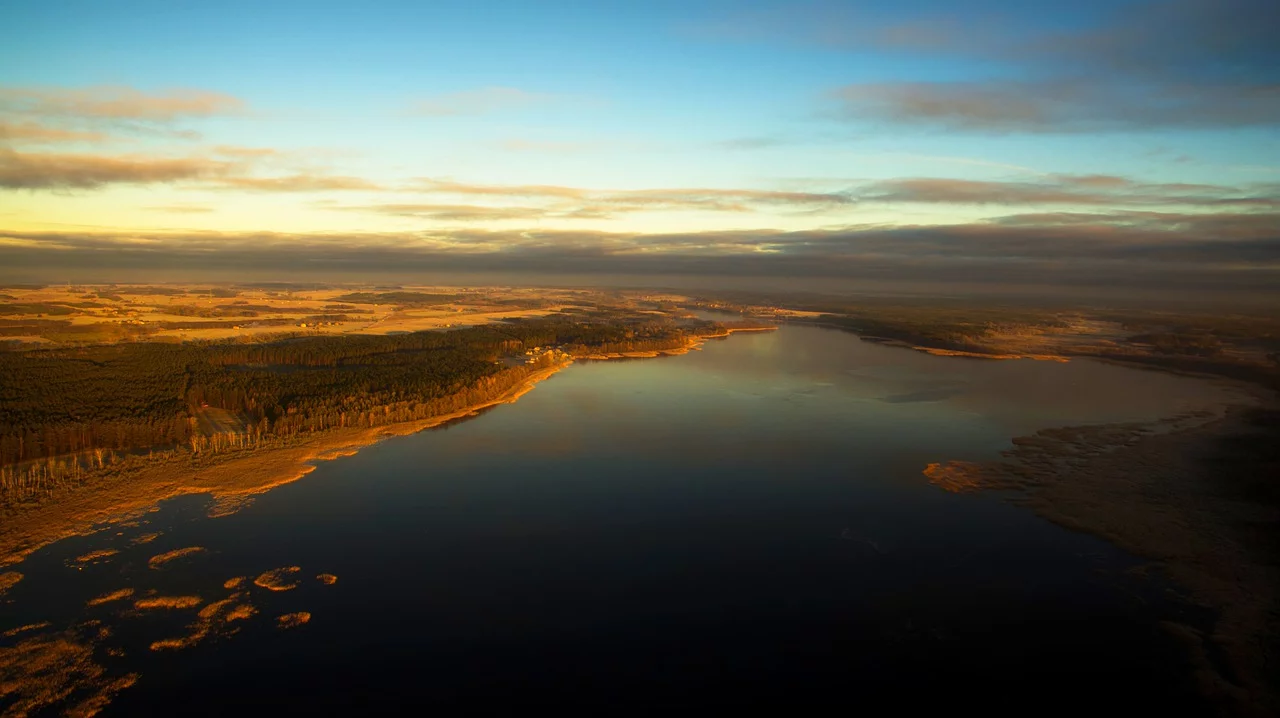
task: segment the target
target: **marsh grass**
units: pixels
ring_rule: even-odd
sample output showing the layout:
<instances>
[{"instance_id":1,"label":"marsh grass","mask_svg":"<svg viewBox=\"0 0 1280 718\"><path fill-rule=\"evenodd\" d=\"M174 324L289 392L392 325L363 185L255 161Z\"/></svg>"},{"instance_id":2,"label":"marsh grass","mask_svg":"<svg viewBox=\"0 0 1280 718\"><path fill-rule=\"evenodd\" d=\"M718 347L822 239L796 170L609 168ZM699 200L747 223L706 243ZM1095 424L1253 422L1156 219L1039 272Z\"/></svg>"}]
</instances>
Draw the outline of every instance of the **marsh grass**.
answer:
<instances>
[{"instance_id":1,"label":"marsh grass","mask_svg":"<svg viewBox=\"0 0 1280 718\"><path fill-rule=\"evenodd\" d=\"M294 577L302 570L297 566L279 568L264 572L254 579L254 585L273 591L279 592L291 590L297 587L301 582Z\"/></svg>"},{"instance_id":2,"label":"marsh grass","mask_svg":"<svg viewBox=\"0 0 1280 718\"><path fill-rule=\"evenodd\" d=\"M0 647L0 705L4 706L4 718L23 718L45 713L51 706L71 704L62 715L85 717L94 715L109 703L115 694L136 682L137 674L111 678L94 657L98 641L80 636L76 631L70 630L62 633L36 636L7 647Z\"/></svg>"},{"instance_id":3,"label":"marsh grass","mask_svg":"<svg viewBox=\"0 0 1280 718\"><path fill-rule=\"evenodd\" d=\"M151 569L159 569L172 561L207 551L204 547L194 546L174 550L153 556L149 559L148 564Z\"/></svg>"},{"instance_id":4,"label":"marsh grass","mask_svg":"<svg viewBox=\"0 0 1280 718\"><path fill-rule=\"evenodd\" d=\"M119 553L117 549L100 549L82 555L74 559L74 563L81 565L81 566L93 563L98 563Z\"/></svg>"},{"instance_id":5,"label":"marsh grass","mask_svg":"<svg viewBox=\"0 0 1280 718\"><path fill-rule=\"evenodd\" d=\"M92 607L128 598L134 594L134 588L122 588L96 597L89 600L86 605Z\"/></svg>"},{"instance_id":6,"label":"marsh grass","mask_svg":"<svg viewBox=\"0 0 1280 718\"><path fill-rule=\"evenodd\" d=\"M18 571L0 572L0 596L3 596L6 592L23 579L24 575Z\"/></svg>"},{"instance_id":7,"label":"marsh grass","mask_svg":"<svg viewBox=\"0 0 1280 718\"><path fill-rule=\"evenodd\" d=\"M303 611L280 615L276 619L278 627L282 629L286 629L300 626L309 622L312 616L310 612Z\"/></svg>"},{"instance_id":8,"label":"marsh grass","mask_svg":"<svg viewBox=\"0 0 1280 718\"><path fill-rule=\"evenodd\" d=\"M140 599L134 602L134 608L138 610L177 609L186 609L193 608L204 602L199 596L154 596Z\"/></svg>"}]
</instances>

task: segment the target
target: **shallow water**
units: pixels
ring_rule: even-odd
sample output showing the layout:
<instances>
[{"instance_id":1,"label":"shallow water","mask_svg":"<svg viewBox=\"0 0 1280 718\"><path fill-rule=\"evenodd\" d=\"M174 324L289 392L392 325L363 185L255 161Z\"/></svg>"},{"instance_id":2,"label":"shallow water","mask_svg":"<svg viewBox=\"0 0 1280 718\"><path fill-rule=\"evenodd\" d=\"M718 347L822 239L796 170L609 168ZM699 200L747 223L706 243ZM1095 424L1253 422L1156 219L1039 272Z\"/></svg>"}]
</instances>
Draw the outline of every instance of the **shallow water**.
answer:
<instances>
[{"instance_id":1,"label":"shallow water","mask_svg":"<svg viewBox=\"0 0 1280 718\"><path fill-rule=\"evenodd\" d=\"M14 568L26 575L3 599L0 630L47 620L52 626L2 640L1 645L94 618L111 629L94 654L110 676L136 671L141 679L114 699L103 715L215 715L260 710L316 713L590 707L612 713L659 708L875 707L871 700L1033 710L1123 702L1182 711L1196 705L1182 652L1157 626L1160 619L1202 620L1160 587L1125 572L1138 562L1099 540L1059 528L988 495L950 495L928 484L920 472L930 461L992 459L1014 437L1052 426L1156 419L1240 397L1208 382L1090 362L987 361L946 358L868 343L834 330L790 326L776 332L738 334L678 358L576 363L517 401L440 430L394 439L331 462L228 517L208 519L203 496L170 501L138 523L51 545ZM185 650L152 651L152 641L183 635L198 609L135 611L127 599L86 609L88 599L121 588L215 601L233 594L222 582L287 566L301 566L294 590L240 589L259 613ZM207 549L151 569L150 557L191 545ZM309 611L310 623L283 631L275 616ZM121 552L80 567L74 557L109 547ZM153 542L133 545L134 537L157 532ZM321 572L338 576L333 586L316 579Z\"/></svg>"}]
</instances>

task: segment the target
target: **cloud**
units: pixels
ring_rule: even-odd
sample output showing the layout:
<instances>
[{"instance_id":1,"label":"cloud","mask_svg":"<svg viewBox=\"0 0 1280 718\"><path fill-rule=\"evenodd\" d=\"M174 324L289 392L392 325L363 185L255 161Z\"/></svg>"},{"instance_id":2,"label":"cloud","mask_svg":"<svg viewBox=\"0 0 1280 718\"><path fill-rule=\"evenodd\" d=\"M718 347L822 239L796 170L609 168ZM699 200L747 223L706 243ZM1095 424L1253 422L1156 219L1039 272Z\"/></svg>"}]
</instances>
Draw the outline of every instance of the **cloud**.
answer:
<instances>
[{"instance_id":1,"label":"cloud","mask_svg":"<svg viewBox=\"0 0 1280 718\"><path fill-rule=\"evenodd\" d=\"M500 112L521 110L551 102L556 96L543 93L538 93L507 87L487 87L479 89L442 94L420 100L411 107L411 114L436 117L481 115Z\"/></svg>"},{"instance_id":2,"label":"cloud","mask_svg":"<svg viewBox=\"0 0 1280 718\"><path fill-rule=\"evenodd\" d=\"M93 189L112 184L138 184L161 183L217 177L231 172L234 166L230 163L202 158L163 158L140 155L107 156L71 154L25 153L0 150L0 189Z\"/></svg>"},{"instance_id":3,"label":"cloud","mask_svg":"<svg viewBox=\"0 0 1280 718\"><path fill-rule=\"evenodd\" d=\"M1257 183L1243 187L1180 183L1147 183L1112 175L1039 174L1035 179L1020 181L985 181L922 177L860 182L846 181L850 186L843 190L823 192L709 188L669 188L630 190L588 189L554 185L502 185L472 184L424 178L409 184L408 191L480 201L482 205L452 202L415 205L399 204L336 208L442 219L465 219L469 221L524 219L606 219L627 213L692 211L735 213L777 212L815 214L848 211L862 205L918 204L987 205L1032 207L1053 206L1121 208L1130 207L1173 207L1215 210L1261 211L1280 207L1280 184ZM507 201L513 206L492 206Z\"/></svg>"},{"instance_id":4,"label":"cloud","mask_svg":"<svg viewBox=\"0 0 1280 718\"><path fill-rule=\"evenodd\" d=\"M845 194L742 189L686 188L629 190L590 189L551 185L489 185L420 178L413 185L425 193L434 194L483 197L492 200L508 199L525 201L536 200L546 203L544 216L581 219L600 219L623 213L646 211L687 211L744 212L783 208L807 211L823 210L852 204L852 200Z\"/></svg>"},{"instance_id":5,"label":"cloud","mask_svg":"<svg viewBox=\"0 0 1280 718\"><path fill-rule=\"evenodd\" d=\"M328 207L335 210L368 212L392 216L417 218L441 221L456 221L460 222L514 220L534 220L549 216L550 212L546 208L512 206L504 207L495 207L478 205L428 204L377 204L373 205L353 205Z\"/></svg>"},{"instance_id":6,"label":"cloud","mask_svg":"<svg viewBox=\"0 0 1280 718\"><path fill-rule=\"evenodd\" d=\"M624 203L671 202L697 204L728 199L750 203L785 205L792 204L848 204L851 200L844 194L742 189L685 189L678 188L624 191L606 195L609 201Z\"/></svg>"},{"instance_id":7,"label":"cloud","mask_svg":"<svg viewBox=\"0 0 1280 718\"><path fill-rule=\"evenodd\" d=\"M380 185L359 177L301 173L292 175L264 177L256 176L230 176L222 178L212 187L216 189L276 192L367 191L383 189Z\"/></svg>"},{"instance_id":8,"label":"cloud","mask_svg":"<svg viewBox=\"0 0 1280 718\"><path fill-rule=\"evenodd\" d=\"M65 117L139 121L165 123L188 117L205 117L243 113L246 108L242 100L227 94L191 89L179 89L149 94L133 88L120 86L97 86L82 88L19 87L0 87L0 112L46 117Z\"/></svg>"},{"instance_id":9,"label":"cloud","mask_svg":"<svg viewBox=\"0 0 1280 718\"><path fill-rule=\"evenodd\" d=\"M220 116L243 114L246 110L245 102L233 96L204 90L183 89L149 93L125 86L98 86L78 88L0 86L0 141L12 147L69 142L102 142L128 140L138 137L194 141L201 138L200 132L180 126L183 121Z\"/></svg>"},{"instance_id":10,"label":"cloud","mask_svg":"<svg viewBox=\"0 0 1280 718\"><path fill-rule=\"evenodd\" d=\"M415 179L415 186L428 193L514 197L580 198L586 196L587 190L568 187L551 185L493 185L460 183L448 180L440 180L428 178Z\"/></svg>"},{"instance_id":11,"label":"cloud","mask_svg":"<svg viewBox=\"0 0 1280 718\"><path fill-rule=\"evenodd\" d=\"M1275 69L1280 63L1280 49L1275 42L1274 29L1280 22L1280 7L1269 0L1161 0L1149 2L1116 5L1112 15L1097 26L1071 31L1052 31L1031 37L1007 37L1003 43L991 46L992 53L1047 64L1073 62L1094 69L1160 80L1178 79L1199 85L1221 82L1275 87Z\"/></svg>"},{"instance_id":12,"label":"cloud","mask_svg":"<svg viewBox=\"0 0 1280 718\"><path fill-rule=\"evenodd\" d=\"M925 82L867 83L844 86L829 94L838 104L838 115L847 119L902 123L956 130L991 132L1073 133L1144 130L1154 128L1204 129L1226 127L1272 126L1280 123L1280 86L1200 85L1184 83L1132 84L1091 77L1066 78L1060 77L1029 81Z\"/></svg>"},{"instance_id":13,"label":"cloud","mask_svg":"<svg viewBox=\"0 0 1280 718\"><path fill-rule=\"evenodd\" d=\"M283 154L278 150L270 148L250 147L220 145L213 148L213 153L219 155L229 157L249 159L256 159L280 157Z\"/></svg>"},{"instance_id":14,"label":"cloud","mask_svg":"<svg viewBox=\"0 0 1280 718\"><path fill-rule=\"evenodd\" d=\"M485 201L518 200L524 204L499 206L471 204L414 203L332 206L327 208L344 211L360 211L397 216L447 221L492 221L558 219L609 219L619 214L664 211L752 212L763 209L787 208L812 211L852 203L846 195L758 190L687 188L637 190L594 190L548 185L473 185L424 179L418 185L425 193L479 197ZM543 203L536 206L529 206L530 201Z\"/></svg>"},{"instance_id":15,"label":"cloud","mask_svg":"<svg viewBox=\"0 0 1280 718\"><path fill-rule=\"evenodd\" d=\"M178 183L201 188L263 192L365 191L383 189L380 185L360 177L340 176L311 171L279 175L259 175L262 160L280 157L280 153L265 149L221 147L213 151L211 156L170 157L140 154L109 155L52 153L23 153L0 148L0 190L95 190L110 185L138 185Z\"/></svg>"},{"instance_id":16,"label":"cloud","mask_svg":"<svg viewBox=\"0 0 1280 718\"><path fill-rule=\"evenodd\" d=\"M596 195L601 206L658 208L673 210L689 209L723 211L752 211L761 207L778 208L826 208L853 204L852 200L845 194L736 189L684 188L606 192Z\"/></svg>"},{"instance_id":17,"label":"cloud","mask_svg":"<svg viewBox=\"0 0 1280 718\"><path fill-rule=\"evenodd\" d=\"M1280 185L1271 184L1255 185L1247 189L1214 185L1175 183L1141 183L1126 178L1104 175L1047 175L1037 181L1007 182L928 178L910 178L879 181L863 185L852 191L855 197L864 202L1026 205L1127 206L1174 206L1258 208L1280 208Z\"/></svg>"},{"instance_id":18,"label":"cloud","mask_svg":"<svg viewBox=\"0 0 1280 718\"><path fill-rule=\"evenodd\" d=\"M157 212L179 214L197 214L214 212L216 208L212 206L205 205L183 204L177 205L151 206L142 209Z\"/></svg>"},{"instance_id":19,"label":"cloud","mask_svg":"<svg viewBox=\"0 0 1280 718\"><path fill-rule=\"evenodd\" d=\"M80 141L93 142L102 141L108 137L107 133L95 131L80 131L48 126L29 121L17 123L0 121L0 142L54 143L63 142L76 142Z\"/></svg>"},{"instance_id":20,"label":"cloud","mask_svg":"<svg viewBox=\"0 0 1280 718\"><path fill-rule=\"evenodd\" d=\"M1082 23L1066 25L1048 20L1035 4L1005 7L1000 16L971 12L939 15L868 12L846 3L818 2L744 13L704 29L714 37L731 41L777 41L907 57L917 66L929 61L991 68L986 78L949 81L904 77L890 82L849 84L828 94L839 116L855 121L976 132L1068 133L1186 129L1273 127L1280 124L1280 46L1273 30L1280 25L1280 5L1272 0L1159 0L1099 5L1103 11Z\"/></svg>"},{"instance_id":21,"label":"cloud","mask_svg":"<svg viewBox=\"0 0 1280 718\"><path fill-rule=\"evenodd\" d=\"M595 277L616 274L656 276L787 277L818 279L1161 287L1169 289L1227 288L1280 292L1280 213L1194 214L1171 212L1121 211L1018 214L986 221L944 225L857 225L824 230L794 231L765 230L651 234L529 229L493 231L462 229L415 232L282 234L278 233L0 232L0 263L8 272L84 268L99 270L153 270L182 268L234 274L244 271L324 274L454 272L502 272L580 274ZM449 212L448 206L409 206L404 211Z\"/></svg>"}]
</instances>

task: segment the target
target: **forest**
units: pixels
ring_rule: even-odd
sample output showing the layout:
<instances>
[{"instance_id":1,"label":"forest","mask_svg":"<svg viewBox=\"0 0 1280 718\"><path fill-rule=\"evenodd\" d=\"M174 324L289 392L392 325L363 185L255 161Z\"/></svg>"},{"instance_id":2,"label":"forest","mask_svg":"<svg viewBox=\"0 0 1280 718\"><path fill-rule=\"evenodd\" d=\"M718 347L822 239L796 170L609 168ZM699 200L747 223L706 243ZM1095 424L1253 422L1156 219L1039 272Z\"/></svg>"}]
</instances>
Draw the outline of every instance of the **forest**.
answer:
<instances>
[{"instance_id":1,"label":"forest","mask_svg":"<svg viewBox=\"0 0 1280 718\"><path fill-rule=\"evenodd\" d=\"M644 351L682 346L692 334L714 333L715 324L683 329L665 321L635 318L596 322L567 317L555 319L518 320L451 331L380 336L372 335L302 337L259 344L220 342L174 344L143 342L0 353L0 467L98 450L120 452L202 445L197 415L210 408L231 413L240 425L237 434L256 440L347 426L363 426L428 417L454 410L506 389L521 378L500 359L534 348L557 347L569 355L606 351Z\"/></svg>"}]
</instances>

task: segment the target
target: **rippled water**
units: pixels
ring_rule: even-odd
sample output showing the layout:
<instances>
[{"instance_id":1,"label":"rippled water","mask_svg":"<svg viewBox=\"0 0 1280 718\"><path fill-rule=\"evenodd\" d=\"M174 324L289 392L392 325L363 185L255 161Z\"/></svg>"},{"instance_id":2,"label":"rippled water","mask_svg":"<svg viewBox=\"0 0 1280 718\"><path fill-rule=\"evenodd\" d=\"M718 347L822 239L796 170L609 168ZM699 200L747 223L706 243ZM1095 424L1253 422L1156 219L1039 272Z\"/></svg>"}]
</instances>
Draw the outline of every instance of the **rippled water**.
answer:
<instances>
[{"instance_id":1,"label":"rippled water","mask_svg":"<svg viewBox=\"0 0 1280 718\"><path fill-rule=\"evenodd\" d=\"M6 595L0 630L48 620L51 624L0 644L96 618L109 630L94 654L109 676L137 672L138 684L119 693L103 715L217 715L258 711L324 713L593 707L611 713L659 708L832 707L846 711L869 710L885 697L904 707L922 702L989 707L1031 696L1025 710L1130 700L1147 708L1187 708L1193 700L1182 653L1156 624L1167 617L1198 620L1157 586L1126 573L1136 562L1100 540L1063 530L988 495L950 495L928 484L920 472L931 461L993 458L1015 436L1052 426L1152 419L1229 400L1230 391L1206 382L1096 363L998 362L943 358L868 343L836 331L792 326L773 333L739 334L682 357L578 363L517 401L444 429L391 440L332 462L229 517L209 519L203 496L169 501L139 523L51 545L17 567L26 577ZM214 601L233 595L258 612L183 649L150 650L153 641L189 634L198 609L135 610L128 599L86 608L87 599L121 588ZM224 580L298 565L294 589L223 588ZM190 545L207 549L152 569L148 558ZM276 616L309 612L310 623L282 630ZM80 566L73 558L110 547L120 553Z\"/></svg>"}]
</instances>

